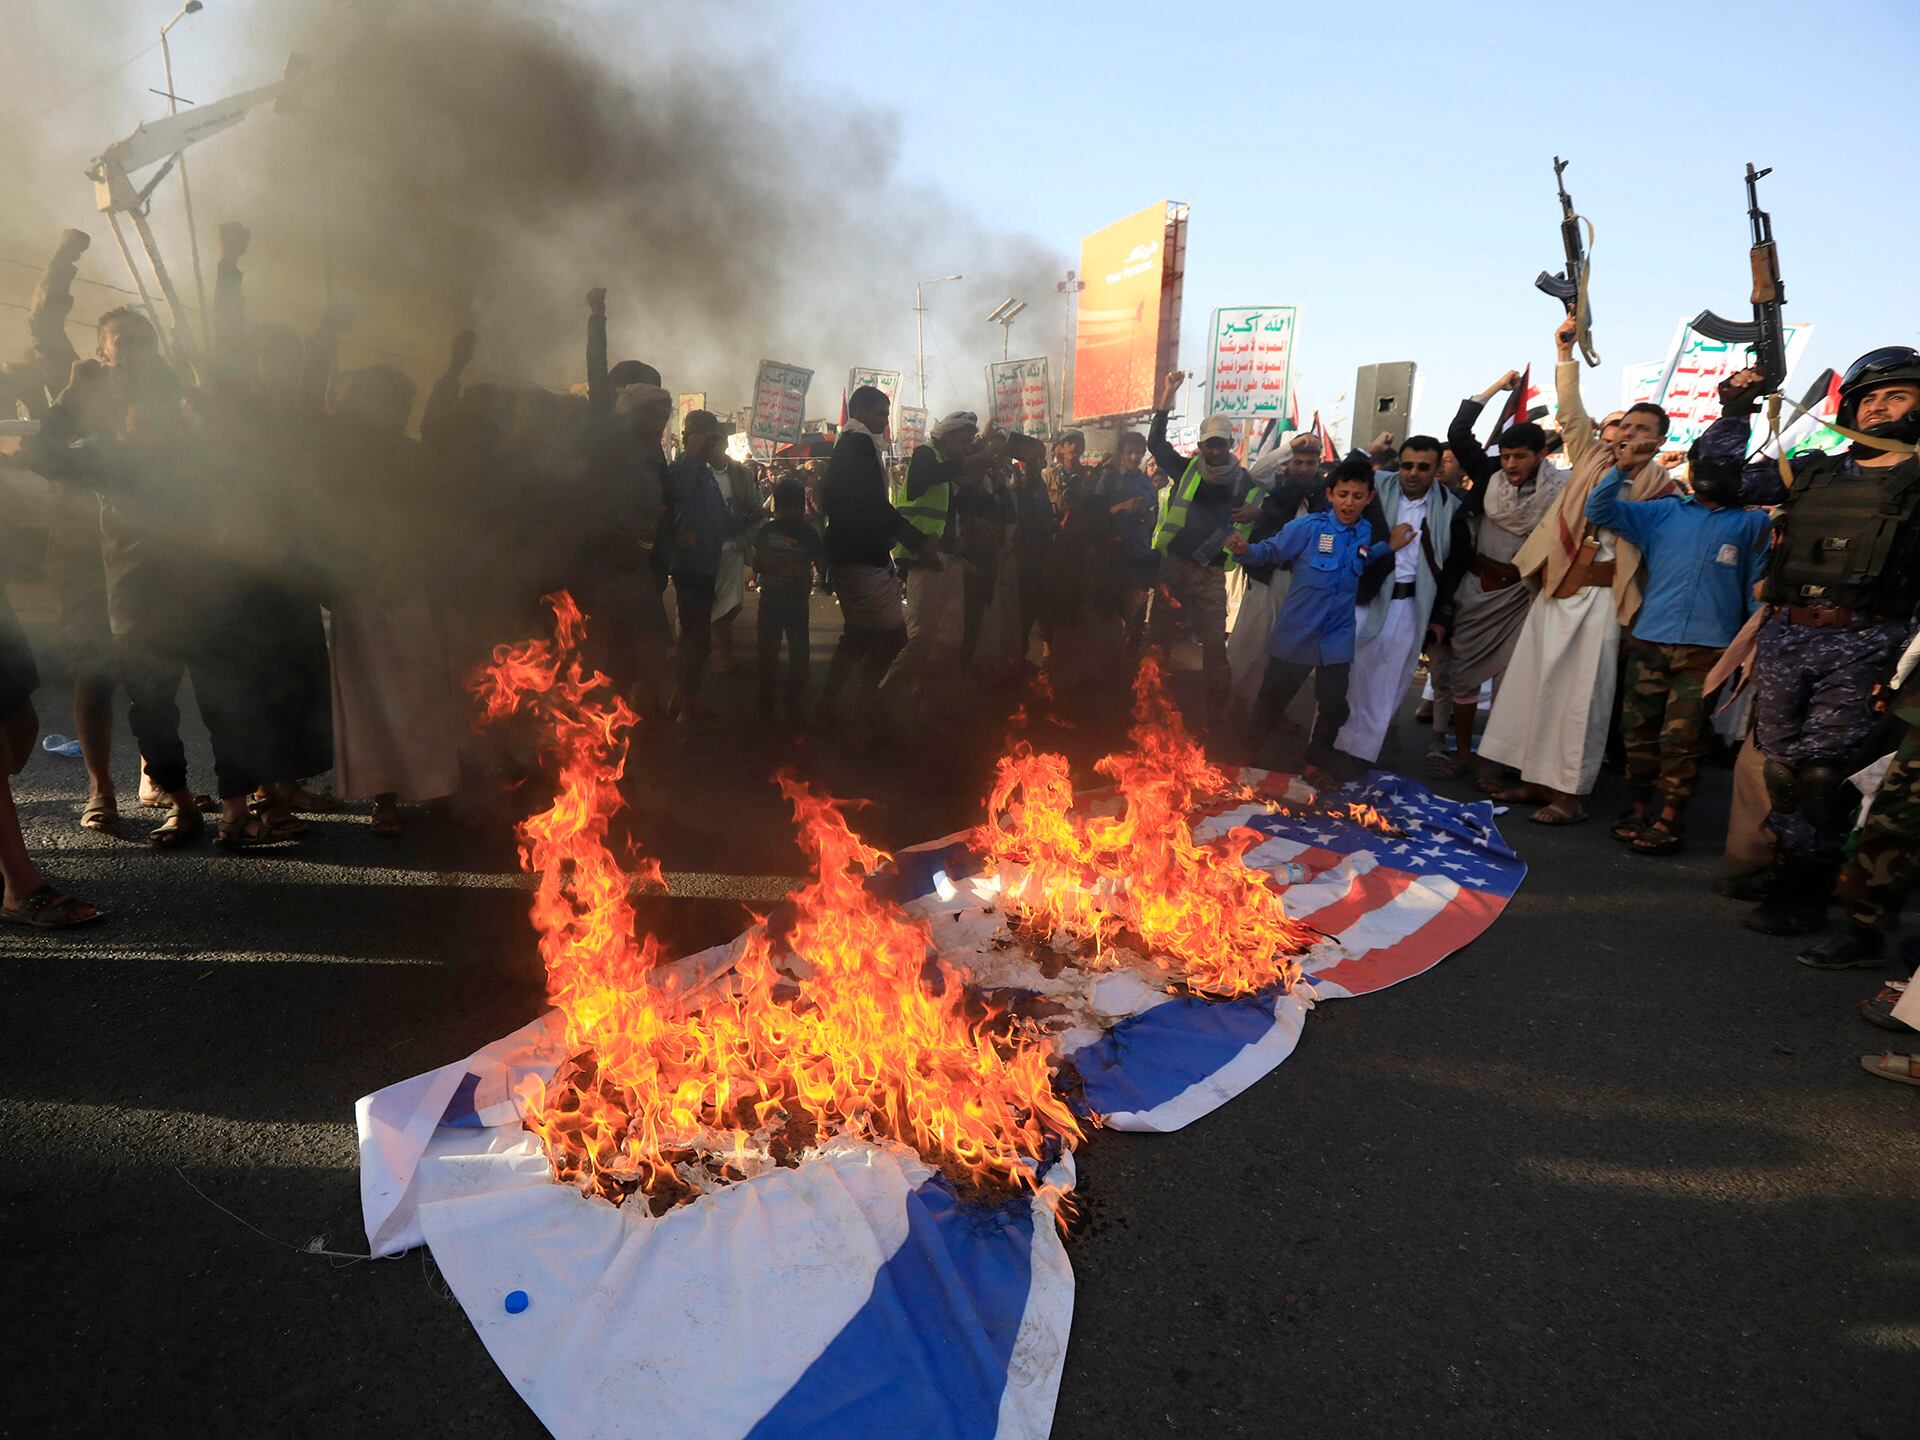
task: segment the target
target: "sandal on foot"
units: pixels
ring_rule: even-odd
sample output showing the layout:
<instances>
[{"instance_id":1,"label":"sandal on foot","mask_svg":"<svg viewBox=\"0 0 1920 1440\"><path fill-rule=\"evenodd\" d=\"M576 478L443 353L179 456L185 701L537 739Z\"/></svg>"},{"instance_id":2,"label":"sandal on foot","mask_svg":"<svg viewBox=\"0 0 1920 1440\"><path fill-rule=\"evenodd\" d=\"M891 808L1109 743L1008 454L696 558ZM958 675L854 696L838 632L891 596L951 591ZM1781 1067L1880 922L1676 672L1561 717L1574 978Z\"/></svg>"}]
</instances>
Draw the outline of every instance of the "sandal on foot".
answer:
<instances>
[{"instance_id":1,"label":"sandal on foot","mask_svg":"<svg viewBox=\"0 0 1920 1440\"><path fill-rule=\"evenodd\" d=\"M1861 1057L1860 1065L1870 1073L1900 1083L1920 1087L1920 1057L1892 1052L1885 1052L1879 1055L1865 1055Z\"/></svg>"},{"instance_id":2,"label":"sandal on foot","mask_svg":"<svg viewBox=\"0 0 1920 1440\"><path fill-rule=\"evenodd\" d=\"M1624 843L1631 843L1653 822L1651 815L1631 806L1619 813L1609 830L1613 838Z\"/></svg>"},{"instance_id":3,"label":"sandal on foot","mask_svg":"<svg viewBox=\"0 0 1920 1440\"><path fill-rule=\"evenodd\" d=\"M342 803L337 796L329 792L312 793L303 786L296 784L287 789L285 801L288 811L309 814L329 814L338 810Z\"/></svg>"},{"instance_id":4,"label":"sandal on foot","mask_svg":"<svg viewBox=\"0 0 1920 1440\"><path fill-rule=\"evenodd\" d=\"M1876 1027L1901 1033L1913 1033L1915 1028L1894 1017L1892 1011L1902 998L1907 988L1907 982L1894 981L1886 983L1872 999L1860 1001L1860 1007L1863 1018Z\"/></svg>"},{"instance_id":5,"label":"sandal on foot","mask_svg":"<svg viewBox=\"0 0 1920 1440\"><path fill-rule=\"evenodd\" d=\"M102 912L85 902L65 894L49 883L44 883L26 897L18 908L0 906L0 922L44 929L61 929L87 923L102 917Z\"/></svg>"},{"instance_id":6,"label":"sandal on foot","mask_svg":"<svg viewBox=\"0 0 1920 1440\"><path fill-rule=\"evenodd\" d=\"M288 840L309 833L311 826L295 817L284 801L255 799L248 804L248 812L258 818L266 828L268 834L275 840Z\"/></svg>"},{"instance_id":7,"label":"sandal on foot","mask_svg":"<svg viewBox=\"0 0 1920 1440\"><path fill-rule=\"evenodd\" d=\"M1646 826L1638 836L1631 841L1629 848L1633 853L1649 856L1670 856L1684 849L1684 832L1668 829L1662 822L1655 822Z\"/></svg>"},{"instance_id":8,"label":"sandal on foot","mask_svg":"<svg viewBox=\"0 0 1920 1440\"><path fill-rule=\"evenodd\" d=\"M372 812L371 829L375 835L392 837L401 835L404 830L396 807L384 807L376 806Z\"/></svg>"},{"instance_id":9,"label":"sandal on foot","mask_svg":"<svg viewBox=\"0 0 1920 1440\"><path fill-rule=\"evenodd\" d=\"M273 826L259 814L249 812L237 819L230 820L223 818L219 821L215 842L222 849L243 850L277 843L287 838L276 833Z\"/></svg>"},{"instance_id":10,"label":"sandal on foot","mask_svg":"<svg viewBox=\"0 0 1920 1440\"><path fill-rule=\"evenodd\" d=\"M1551 826L1566 826L1584 822L1588 818L1586 810L1576 802L1569 808L1564 807L1561 802L1555 801L1530 813L1528 819L1535 823Z\"/></svg>"},{"instance_id":11,"label":"sandal on foot","mask_svg":"<svg viewBox=\"0 0 1920 1440\"><path fill-rule=\"evenodd\" d=\"M120 831L120 820L116 799L90 799L80 816L79 825L83 829L118 837Z\"/></svg>"},{"instance_id":12,"label":"sandal on foot","mask_svg":"<svg viewBox=\"0 0 1920 1440\"><path fill-rule=\"evenodd\" d=\"M1539 786L1524 783L1516 786L1503 787L1491 792L1494 799L1497 803L1509 805L1530 804L1542 804L1547 798Z\"/></svg>"},{"instance_id":13,"label":"sandal on foot","mask_svg":"<svg viewBox=\"0 0 1920 1440\"><path fill-rule=\"evenodd\" d=\"M1470 761L1464 757L1452 755L1430 753L1428 757L1428 772L1433 778L1447 780L1459 778L1469 767Z\"/></svg>"},{"instance_id":14,"label":"sandal on foot","mask_svg":"<svg viewBox=\"0 0 1920 1440\"><path fill-rule=\"evenodd\" d=\"M148 834L149 843L156 848L175 849L197 840L207 825L197 809L174 809Z\"/></svg>"}]
</instances>

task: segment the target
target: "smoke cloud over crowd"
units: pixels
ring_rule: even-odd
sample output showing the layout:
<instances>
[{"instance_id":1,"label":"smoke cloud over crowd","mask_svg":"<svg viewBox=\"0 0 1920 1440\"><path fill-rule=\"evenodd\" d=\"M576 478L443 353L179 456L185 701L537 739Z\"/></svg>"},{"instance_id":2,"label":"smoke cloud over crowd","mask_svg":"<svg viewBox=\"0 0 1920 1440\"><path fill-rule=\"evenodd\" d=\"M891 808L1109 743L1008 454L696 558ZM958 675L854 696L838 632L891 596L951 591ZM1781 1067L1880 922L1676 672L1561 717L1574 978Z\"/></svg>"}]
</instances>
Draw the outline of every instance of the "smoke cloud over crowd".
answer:
<instances>
[{"instance_id":1,"label":"smoke cloud over crowd","mask_svg":"<svg viewBox=\"0 0 1920 1440\"><path fill-rule=\"evenodd\" d=\"M585 1L543 8L488 0L267 4L219 0L174 33L177 91L201 102L278 78L290 51L313 59L312 79L297 114L260 113L190 151L195 203L209 272L218 221L244 220L256 237L245 265L254 315L304 327L331 295L359 313L343 361L398 355L425 381L452 332L470 324L482 334L481 370L556 386L578 380L585 290L608 287L613 352L654 362L672 390L707 390L716 408L745 403L761 357L814 367L810 413L834 413L848 364L889 366L913 372L913 280L959 270L968 282L939 291L927 356L933 408L984 403L983 361L999 356L999 336L983 313L1004 296L1047 297L1067 259L1028 237L991 231L934 190L902 176L896 123L884 108L844 95L804 92L786 77L765 16L737 7L618 7ZM95 236L82 276L127 283L81 171L92 155L162 108L157 51L42 119L28 118L119 60L173 13L164 3L88 6L87 40L51 47L76 59L62 86L10 84L21 108L0 123L0 156L14 201L0 230L7 255L36 261L61 227L76 224ZM192 293L177 182L170 176L156 196L155 220L182 293ZM76 14L40 5L47 22L80 28ZM23 299L31 276L17 269L2 294ZM6 310L0 323L17 340L21 312Z\"/></svg>"}]
</instances>

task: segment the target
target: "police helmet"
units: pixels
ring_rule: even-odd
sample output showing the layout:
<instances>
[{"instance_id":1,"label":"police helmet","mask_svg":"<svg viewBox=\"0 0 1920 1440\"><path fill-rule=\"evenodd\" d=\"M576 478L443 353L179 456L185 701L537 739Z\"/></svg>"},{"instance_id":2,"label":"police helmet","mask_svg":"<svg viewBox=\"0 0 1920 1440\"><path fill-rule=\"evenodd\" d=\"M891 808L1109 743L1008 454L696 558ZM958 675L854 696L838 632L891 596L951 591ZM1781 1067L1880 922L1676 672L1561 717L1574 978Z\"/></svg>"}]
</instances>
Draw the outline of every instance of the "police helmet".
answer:
<instances>
[{"instance_id":1,"label":"police helmet","mask_svg":"<svg viewBox=\"0 0 1920 1440\"><path fill-rule=\"evenodd\" d=\"M1870 351L1858 358L1847 371L1841 385L1837 418L1839 424L1850 428L1854 425L1860 401L1868 391L1883 385L1902 381L1920 384L1920 352L1909 346L1887 346Z\"/></svg>"}]
</instances>

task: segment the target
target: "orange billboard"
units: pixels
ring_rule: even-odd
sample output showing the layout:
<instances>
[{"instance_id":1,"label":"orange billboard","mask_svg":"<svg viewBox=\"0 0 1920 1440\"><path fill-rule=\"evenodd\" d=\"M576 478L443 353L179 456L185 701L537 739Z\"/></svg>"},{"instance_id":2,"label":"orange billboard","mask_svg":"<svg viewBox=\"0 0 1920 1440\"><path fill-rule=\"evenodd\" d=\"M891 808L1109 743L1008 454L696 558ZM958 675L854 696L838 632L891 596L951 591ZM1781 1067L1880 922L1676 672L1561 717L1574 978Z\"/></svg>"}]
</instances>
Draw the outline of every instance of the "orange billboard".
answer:
<instances>
[{"instance_id":1,"label":"orange billboard","mask_svg":"<svg viewBox=\"0 0 1920 1440\"><path fill-rule=\"evenodd\" d=\"M1084 284L1077 301L1072 415L1081 420L1151 410L1159 377L1176 363L1187 207L1162 200L1083 239L1080 276Z\"/></svg>"}]
</instances>

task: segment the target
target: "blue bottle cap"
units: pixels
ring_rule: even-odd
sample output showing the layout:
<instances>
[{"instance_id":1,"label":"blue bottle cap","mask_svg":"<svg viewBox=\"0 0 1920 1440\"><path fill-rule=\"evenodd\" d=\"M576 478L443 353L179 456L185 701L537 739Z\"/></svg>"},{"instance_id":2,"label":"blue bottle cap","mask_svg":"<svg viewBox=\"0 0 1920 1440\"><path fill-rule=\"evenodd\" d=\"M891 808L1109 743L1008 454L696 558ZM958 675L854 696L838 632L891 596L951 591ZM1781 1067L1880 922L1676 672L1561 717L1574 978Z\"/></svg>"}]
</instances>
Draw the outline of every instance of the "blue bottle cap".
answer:
<instances>
[{"instance_id":1,"label":"blue bottle cap","mask_svg":"<svg viewBox=\"0 0 1920 1440\"><path fill-rule=\"evenodd\" d=\"M512 1314L518 1314L523 1312L528 1308L529 1298L526 1292L522 1290L514 1290L505 1297L504 1305L507 1313Z\"/></svg>"}]
</instances>

